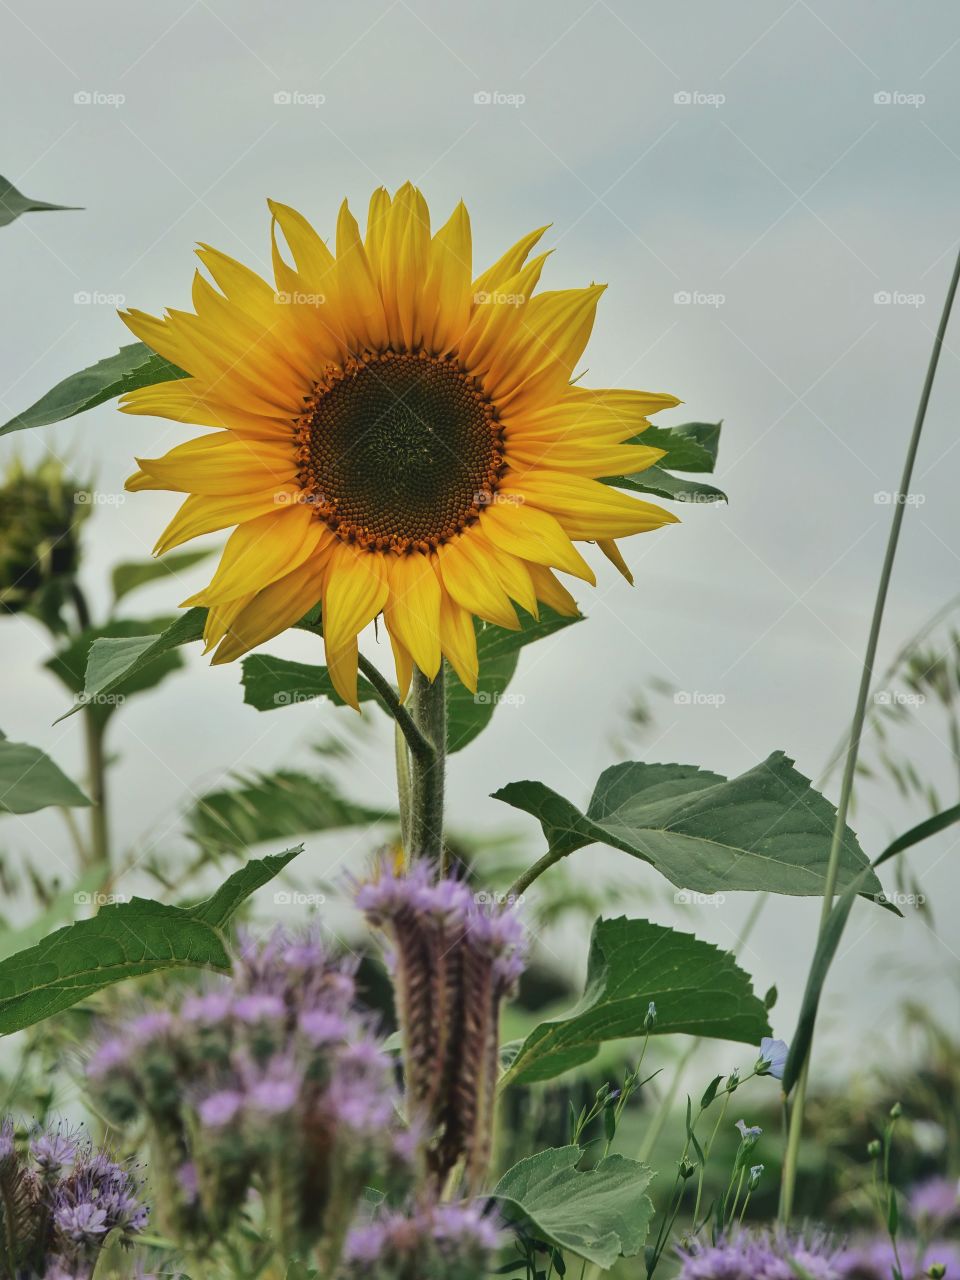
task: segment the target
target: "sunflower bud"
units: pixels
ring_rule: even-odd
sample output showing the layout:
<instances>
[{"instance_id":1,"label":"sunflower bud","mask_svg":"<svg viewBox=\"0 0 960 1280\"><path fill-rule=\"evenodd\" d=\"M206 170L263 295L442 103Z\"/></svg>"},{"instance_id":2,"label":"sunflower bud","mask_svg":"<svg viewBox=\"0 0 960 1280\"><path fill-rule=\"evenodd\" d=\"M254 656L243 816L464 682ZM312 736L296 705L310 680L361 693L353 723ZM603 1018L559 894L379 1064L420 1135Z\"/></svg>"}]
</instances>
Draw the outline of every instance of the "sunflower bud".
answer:
<instances>
[{"instance_id":1,"label":"sunflower bud","mask_svg":"<svg viewBox=\"0 0 960 1280\"><path fill-rule=\"evenodd\" d=\"M0 611L10 613L32 610L56 617L58 613L56 589L75 574L79 560L79 527L90 511L89 492L69 479L58 460L50 458L32 470L19 460L13 460L0 481Z\"/></svg>"}]
</instances>

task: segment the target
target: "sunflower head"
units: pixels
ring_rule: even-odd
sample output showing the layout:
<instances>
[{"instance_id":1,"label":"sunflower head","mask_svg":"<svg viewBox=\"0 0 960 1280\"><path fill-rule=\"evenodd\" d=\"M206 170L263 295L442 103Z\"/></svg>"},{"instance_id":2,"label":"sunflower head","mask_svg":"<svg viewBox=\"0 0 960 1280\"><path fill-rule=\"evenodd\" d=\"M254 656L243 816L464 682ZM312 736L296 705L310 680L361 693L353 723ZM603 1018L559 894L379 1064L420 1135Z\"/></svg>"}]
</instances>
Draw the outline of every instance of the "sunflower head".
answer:
<instances>
[{"instance_id":1,"label":"sunflower head","mask_svg":"<svg viewBox=\"0 0 960 1280\"><path fill-rule=\"evenodd\" d=\"M541 602L566 615L578 610L556 571L594 583L594 574L574 543L593 542L630 578L614 539L659 528L677 517L601 481L649 467L664 454L637 441L651 413L680 403L670 395L584 388L572 379L589 337L602 287L536 292L547 254L530 257L546 227L524 237L487 270L474 277L469 216L462 202L435 233L422 193L407 183L392 197L382 187L372 195L364 235L345 201L340 209L334 250L290 207L271 201L274 284L206 245L197 252L211 279L195 275L192 312L170 311L161 319L133 310L122 316L136 335L190 376L127 394L120 405L126 412L161 416L211 429L159 458L141 459L128 489L171 489L187 496L157 545L158 554L201 534L233 528L220 564L207 588L186 602L209 608L205 637L217 663L232 660L293 624L320 601L330 676L344 699L357 706L358 634L382 613L404 694L415 664L432 680L444 656L471 690L478 680L475 617L512 629L520 626L516 606L536 616Z\"/></svg>"},{"instance_id":2,"label":"sunflower head","mask_svg":"<svg viewBox=\"0 0 960 1280\"><path fill-rule=\"evenodd\" d=\"M89 490L73 481L56 459L48 458L33 468L15 458L0 479L0 612L40 611L48 622L56 623L62 586L78 571L80 549L79 527L91 511Z\"/></svg>"}]
</instances>

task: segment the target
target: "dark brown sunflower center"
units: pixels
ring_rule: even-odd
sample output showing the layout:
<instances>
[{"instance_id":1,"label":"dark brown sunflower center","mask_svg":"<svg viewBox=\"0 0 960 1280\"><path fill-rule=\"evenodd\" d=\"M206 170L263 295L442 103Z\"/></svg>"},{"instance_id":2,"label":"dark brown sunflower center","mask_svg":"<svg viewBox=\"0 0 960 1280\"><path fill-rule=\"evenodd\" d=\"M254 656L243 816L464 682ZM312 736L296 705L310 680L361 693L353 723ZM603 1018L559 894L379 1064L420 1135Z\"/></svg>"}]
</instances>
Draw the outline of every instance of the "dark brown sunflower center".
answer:
<instances>
[{"instance_id":1,"label":"dark brown sunflower center","mask_svg":"<svg viewBox=\"0 0 960 1280\"><path fill-rule=\"evenodd\" d=\"M450 362L420 355L385 353L351 365L318 386L298 424L300 448L300 483L321 516L343 539L381 550L425 550L453 536L472 522L495 491L503 467L501 432L493 407L475 382Z\"/></svg>"}]
</instances>

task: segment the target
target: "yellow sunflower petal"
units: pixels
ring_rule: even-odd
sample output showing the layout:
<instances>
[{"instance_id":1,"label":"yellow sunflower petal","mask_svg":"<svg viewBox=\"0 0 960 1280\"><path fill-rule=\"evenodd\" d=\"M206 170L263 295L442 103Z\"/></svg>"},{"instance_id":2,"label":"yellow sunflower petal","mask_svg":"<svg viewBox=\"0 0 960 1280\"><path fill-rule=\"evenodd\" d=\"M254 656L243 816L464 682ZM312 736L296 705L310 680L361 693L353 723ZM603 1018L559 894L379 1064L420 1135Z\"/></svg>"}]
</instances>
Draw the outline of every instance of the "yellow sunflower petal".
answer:
<instances>
[{"instance_id":1,"label":"yellow sunflower petal","mask_svg":"<svg viewBox=\"0 0 960 1280\"><path fill-rule=\"evenodd\" d=\"M597 544L599 548L632 587L634 584L634 577L615 540L611 539L598 539Z\"/></svg>"},{"instance_id":2,"label":"yellow sunflower petal","mask_svg":"<svg viewBox=\"0 0 960 1280\"><path fill-rule=\"evenodd\" d=\"M358 693L358 670L359 652L357 639L355 635L339 648L335 648L325 639L325 662L334 687L345 702L359 712L360 708Z\"/></svg>"},{"instance_id":3,"label":"yellow sunflower petal","mask_svg":"<svg viewBox=\"0 0 960 1280\"><path fill-rule=\"evenodd\" d=\"M345 200L338 215L336 269L341 309L346 329L354 337L354 350L380 350L387 345L387 329L382 300L376 278L361 237L358 225Z\"/></svg>"},{"instance_id":4,"label":"yellow sunflower petal","mask_svg":"<svg viewBox=\"0 0 960 1280\"><path fill-rule=\"evenodd\" d=\"M218 399L204 390L204 385L194 378L186 378L137 389L124 395L119 402L120 411L135 415L157 416L183 423L230 430L245 438L289 441L293 438L289 418L268 417L248 412Z\"/></svg>"},{"instance_id":5,"label":"yellow sunflower petal","mask_svg":"<svg viewBox=\"0 0 960 1280\"><path fill-rule=\"evenodd\" d=\"M160 555L194 538L230 527L273 511L284 501L293 502L300 490L292 484L268 493L257 493L216 497L193 494L187 497L160 537L154 549L154 554Z\"/></svg>"},{"instance_id":6,"label":"yellow sunflower petal","mask_svg":"<svg viewBox=\"0 0 960 1280\"><path fill-rule=\"evenodd\" d=\"M501 491L497 496L497 500L483 510L480 522L482 532L498 547L523 559L558 568L595 585L595 576L587 563L571 543L569 535L554 516L538 506L534 506L525 501L525 494Z\"/></svg>"},{"instance_id":7,"label":"yellow sunflower petal","mask_svg":"<svg viewBox=\"0 0 960 1280\"><path fill-rule=\"evenodd\" d=\"M163 489L212 496L251 493L286 486L296 478L297 466L296 457L290 444L243 440L226 431L194 439L176 447L160 458L137 458L141 471L127 482L128 490Z\"/></svg>"},{"instance_id":8,"label":"yellow sunflower petal","mask_svg":"<svg viewBox=\"0 0 960 1280\"><path fill-rule=\"evenodd\" d=\"M476 693L479 669L475 627L471 614L444 593L441 598L439 622L441 649L460 680L472 693Z\"/></svg>"},{"instance_id":9,"label":"yellow sunflower petal","mask_svg":"<svg viewBox=\"0 0 960 1280\"><path fill-rule=\"evenodd\" d=\"M209 609L204 627L203 637L205 654L216 647L226 634L239 614L256 597L256 592L250 592L224 604L214 606Z\"/></svg>"},{"instance_id":10,"label":"yellow sunflower petal","mask_svg":"<svg viewBox=\"0 0 960 1280\"><path fill-rule=\"evenodd\" d=\"M356 637L382 610L388 595L388 587L382 557L338 541L332 548L327 562L323 590L323 632L326 641L337 650Z\"/></svg>"},{"instance_id":11,"label":"yellow sunflower petal","mask_svg":"<svg viewBox=\"0 0 960 1280\"><path fill-rule=\"evenodd\" d=\"M531 443L508 441L505 450L505 462L517 472L540 468L568 471L578 475L594 478L635 473L649 468L666 455L666 450L633 445L592 444L588 441L572 443L564 439Z\"/></svg>"},{"instance_id":12,"label":"yellow sunflower petal","mask_svg":"<svg viewBox=\"0 0 960 1280\"><path fill-rule=\"evenodd\" d=\"M678 517L655 505L624 494L609 486L587 478L558 472L532 471L510 481L509 489L523 496L537 506L553 513L568 536L577 539L616 538L656 529L666 524L678 522Z\"/></svg>"},{"instance_id":13,"label":"yellow sunflower petal","mask_svg":"<svg viewBox=\"0 0 960 1280\"><path fill-rule=\"evenodd\" d=\"M544 254L533 260L499 289L474 294L474 300L478 301L466 331L458 344L458 355L465 368L476 376L484 375L503 349L507 348L513 335L519 330L523 320L523 314L530 301L548 255Z\"/></svg>"},{"instance_id":14,"label":"yellow sunflower petal","mask_svg":"<svg viewBox=\"0 0 960 1280\"><path fill-rule=\"evenodd\" d=\"M413 665L413 660L408 651L388 628L387 633L390 641L395 663L399 693L401 702L406 699L412 681Z\"/></svg>"},{"instance_id":15,"label":"yellow sunflower petal","mask_svg":"<svg viewBox=\"0 0 960 1280\"><path fill-rule=\"evenodd\" d=\"M224 603L252 590L259 591L298 568L331 540L332 536L307 505L297 504L253 519L236 528L226 543L221 561L208 587L184 602L184 606Z\"/></svg>"},{"instance_id":16,"label":"yellow sunflower petal","mask_svg":"<svg viewBox=\"0 0 960 1280\"><path fill-rule=\"evenodd\" d=\"M534 617L538 616L537 597L529 574L523 561L516 556L494 545L478 530L473 530L470 537L470 548L481 550L485 560L509 598L521 606L526 612Z\"/></svg>"},{"instance_id":17,"label":"yellow sunflower petal","mask_svg":"<svg viewBox=\"0 0 960 1280\"><path fill-rule=\"evenodd\" d=\"M391 344L399 349L413 349L420 337L419 306L425 267L429 255L430 232L429 211L421 193L408 182L398 190L390 207L383 244L380 283Z\"/></svg>"},{"instance_id":18,"label":"yellow sunflower petal","mask_svg":"<svg viewBox=\"0 0 960 1280\"><path fill-rule=\"evenodd\" d=\"M439 639L439 614L441 591L432 556L414 554L388 557L389 596L384 608L384 616L388 629L396 634L402 645L407 649L415 663L427 678L432 680L439 670L441 659Z\"/></svg>"},{"instance_id":19,"label":"yellow sunflower petal","mask_svg":"<svg viewBox=\"0 0 960 1280\"><path fill-rule=\"evenodd\" d=\"M539 600L563 616L579 616L580 611L572 595L556 578L550 570L543 566L529 561L526 565Z\"/></svg>"},{"instance_id":20,"label":"yellow sunflower petal","mask_svg":"<svg viewBox=\"0 0 960 1280\"><path fill-rule=\"evenodd\" d=\"M678 405L682 402L670 394L623 389L584 388L578 384L566 388L560 398L553 404L524 410L514 408L503 416L510 427L534 435L558 433L572 435L578 439L582 433L592 437L603 431L605 437L620 441L640 432L649 425L647 418L655 413Z\"/></svg>"},{"instance_id":21,"label":"yellow sunflower petal","mask_svg":"<svg viewBox=\"0 0 960 1280\"><path fill-rule=\"evenodd\" d=\"M549 224L524 236L473 282L473 293L478 294L488 293L497 289L520 271L529 254L549 228Z\"/></svg>"},{"instance_id":22,"label":"yellow sunflower petal","mask_svg":"<svg viewBox=\"0 0 960 1280\"><path fill-rule=\"evenodd\" d=\"M369 204L365 240L365 247L375 278L379 281L381 275L383 258L383 249L389 213L392 204L392 200L386 188L381 186L372 193Z\"/></svg>"},{"instance_id":23,"label":"yellow sunflower petal","mask_svg":"<svg viewBox=\"0 0 960 1280\"><path fill-rule=\"evenodd\" d=\"M492 573L487 559L475 553L469 533L440 547L437 554L442 581L449 595L464 608L485 620L509 629L519 629L519 621L506 593Z\"/></svg>"},{"instance_id":24,"label":"yellow sunflower petal","mask_svg":"<svg viewBox=\"0 0 960 1280\"><path fill-rule=\"evenodd\" d=\"M473 296L471 282L472 245L469 215L461 200L447 222L435 235L430 247L430 268L424 288L422 303L423 341L426 349L436 355L443 355L456 345L462 336L470 318Z\"/></svg>"},{"instance_id":25,"label":"yellow sunflower petal","mask_svg":"<svg viewBox=\"0 0 960 1280\"><path fill-rule=\"evenodd\" d=\"M233 620L212 661L216 665L231 661L282 632L302 618L319 601L322 570L321 558L294 569L283 577L258 592Z\"/></svg>"}]
</instances>

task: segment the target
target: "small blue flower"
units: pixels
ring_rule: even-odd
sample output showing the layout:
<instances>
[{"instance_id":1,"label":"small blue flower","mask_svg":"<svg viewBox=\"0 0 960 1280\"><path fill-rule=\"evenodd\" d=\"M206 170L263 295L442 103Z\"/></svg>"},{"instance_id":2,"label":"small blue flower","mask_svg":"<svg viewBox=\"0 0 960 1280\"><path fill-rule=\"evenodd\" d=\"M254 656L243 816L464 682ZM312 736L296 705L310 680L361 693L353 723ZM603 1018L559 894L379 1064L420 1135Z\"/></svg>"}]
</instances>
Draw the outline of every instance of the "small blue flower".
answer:
<instances>
[{"instance_id":1,"label":"small blue flower","mask_svg":"<svg viewBox=\"0 0 960 1280\"><path fill-rule=\"evenodd\" d=\"M649 1001L648 1008L644 1021L644 1030L649 1032L655 1026L657 1018L657 1011L655 1001Z\"/></svg>"},{"instance_id":2,"label":"small blue flower","mask_svg":"<svg viewBox=\"0 0 960 1280\"><path fill-rule=\"evenodd\" d=\"M782 1080L790 1047L782 1040L765 1037L761 1041L759 1055L755 1070L758 1075L770 1075L776 1079Z\"/></svg>"},{"instance_id":3,"label":"small blue flower","mask_svg":"<svg viewBox=\"0 0 960 1280\"><path fill-rule=\"evenodd\" d=\"M760 1126L747 1126L744 1120L742 1119L737 1121L735 1126L739 1131L744 1142L750 1142L753 1146L762 1134L763 1130Z\"/></svg>"}]
</instances>

